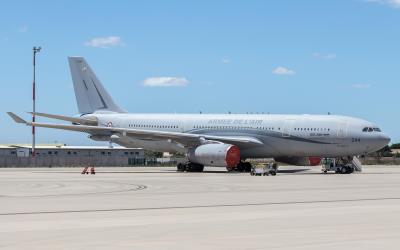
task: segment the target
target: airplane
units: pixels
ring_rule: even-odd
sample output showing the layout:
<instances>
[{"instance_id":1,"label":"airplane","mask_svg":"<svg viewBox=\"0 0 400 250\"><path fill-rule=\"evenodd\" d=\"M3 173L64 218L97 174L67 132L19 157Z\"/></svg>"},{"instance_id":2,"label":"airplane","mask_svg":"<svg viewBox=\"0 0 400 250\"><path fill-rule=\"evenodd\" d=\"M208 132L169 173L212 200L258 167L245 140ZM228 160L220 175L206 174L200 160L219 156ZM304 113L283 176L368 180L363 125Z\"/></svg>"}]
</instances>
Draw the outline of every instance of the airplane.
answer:
<instances>
[{"instance_id":1,"label":"airplane","mask_svg":"<svg viewBox=\"0 0 400 250\"><path fill-rule=\"evenodd\" d=\"M177 171L200 172L207 166L224 167L229 171L250 171L252 165L246 159L263 158L272 158L277 162L286 163L301 166L315 166L320 164L322 159L333 159L339 164L337 170L342 173L351 173L356 170L361 171L361 165L356 156L364 155L378 150L390 143L390 138L377 126L370 122L360 119L346 116L328 115L234 114L136 114L128 113L117 105L96 76L92 69L83 57L68 57L78 109L80 115L74 117L42 113L34 113L39 116L68 122L72 124L61 124L29 122L11 112L7 112L15 122L38 127L66 130L87 133L92 140L112 142L127 147L134 147L161 152L184 153L187 157L187 162L178 164Z\"/></svg>"}]
</instances>

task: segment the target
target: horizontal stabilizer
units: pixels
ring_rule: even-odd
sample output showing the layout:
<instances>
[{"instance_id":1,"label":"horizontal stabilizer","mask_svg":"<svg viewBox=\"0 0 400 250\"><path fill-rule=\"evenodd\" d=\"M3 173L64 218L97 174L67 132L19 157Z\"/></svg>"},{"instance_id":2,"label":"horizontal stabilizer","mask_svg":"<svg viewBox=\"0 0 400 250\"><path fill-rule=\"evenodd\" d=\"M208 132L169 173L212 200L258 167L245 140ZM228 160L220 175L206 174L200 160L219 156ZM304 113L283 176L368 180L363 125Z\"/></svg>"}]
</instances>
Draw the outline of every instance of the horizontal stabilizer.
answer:
<instances>
[{"instance_id":1,"label":"horizontal stabilizer","mask_svg":"<svg viewBox=\"0 0 400 250\"><path fill-rule=\"evenodd\" d=\"M12 112L7 112L7 113L15 122L24 124L28 124L28 122L23 119Z\"/></svg>"}]
</instances>

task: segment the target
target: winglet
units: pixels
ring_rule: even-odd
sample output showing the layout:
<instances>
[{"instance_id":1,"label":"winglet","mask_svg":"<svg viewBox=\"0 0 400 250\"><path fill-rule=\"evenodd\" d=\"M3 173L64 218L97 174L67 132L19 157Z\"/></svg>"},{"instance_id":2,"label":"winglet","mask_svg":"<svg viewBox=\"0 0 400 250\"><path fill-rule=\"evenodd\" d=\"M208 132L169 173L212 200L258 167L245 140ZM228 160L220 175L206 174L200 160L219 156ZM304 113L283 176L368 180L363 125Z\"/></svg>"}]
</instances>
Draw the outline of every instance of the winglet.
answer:
<instances>
[{"instance_id":1,"label":"winglet","mask_svg":"<svg viewBox=\"0 0 400 250\"><path fill-rule=\"evenodd\" d=\"M27 121L26 121L12 112L7 112L7 113L16 123L20 123L27 124Z\"/></svg>"}]
</instances>

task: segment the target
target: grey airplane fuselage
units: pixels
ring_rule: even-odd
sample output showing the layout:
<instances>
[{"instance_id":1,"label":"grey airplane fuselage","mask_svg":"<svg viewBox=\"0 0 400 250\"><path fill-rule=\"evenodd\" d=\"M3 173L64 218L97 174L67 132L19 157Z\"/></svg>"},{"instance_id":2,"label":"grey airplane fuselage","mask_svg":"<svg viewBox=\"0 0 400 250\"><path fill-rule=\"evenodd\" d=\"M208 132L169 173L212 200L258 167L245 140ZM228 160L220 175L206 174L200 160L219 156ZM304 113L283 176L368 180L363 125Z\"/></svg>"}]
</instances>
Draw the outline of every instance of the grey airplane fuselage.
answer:
<instances>
[{"instance_id":1,"label":"grey airplane fuselage","mask_svg":"<svg viewBox=\"0 0 400 250\"><path fill-rule=\"evenodd\" d=\"M103 126L133 129L149 130L212 135L236 137L252 137L263 143L259 145L237 145L240 149L242 158L256 158L290 156L306 157L310 156L335 157L361 155L378 150L388 144L390 140L379 128L370 122L353 117L329 115L279 115L251 114L247 115L229 114L220 115L206 114L131 114L93 113L81 117L96 117L99 126ZM186 152L183 147L171 140L139 139L126 136L116 138L114 142L127 147L139 147L157 151L174 152Z\"/></svg>"}]
</instances>

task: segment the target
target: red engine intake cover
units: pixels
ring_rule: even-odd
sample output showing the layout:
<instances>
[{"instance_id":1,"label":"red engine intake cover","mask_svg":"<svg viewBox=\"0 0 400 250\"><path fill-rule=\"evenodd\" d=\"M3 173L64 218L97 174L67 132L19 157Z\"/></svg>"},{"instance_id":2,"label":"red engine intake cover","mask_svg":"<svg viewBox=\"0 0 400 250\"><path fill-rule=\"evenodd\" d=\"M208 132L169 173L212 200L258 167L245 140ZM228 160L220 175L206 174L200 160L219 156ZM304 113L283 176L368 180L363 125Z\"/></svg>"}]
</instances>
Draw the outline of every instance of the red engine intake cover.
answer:
<instances>
[{"instance_id":1,"label":"red engine intake cover","mask_svg":"<svg viewBox=\"0 0 400 250\"><path fill-rule=\"evenodd\" d=\"M240 161L240 150L237 146L233 145L227 150L226 157L226 163L228 167L236 167L237 165Z\"/></svg>"}]
</instances>

